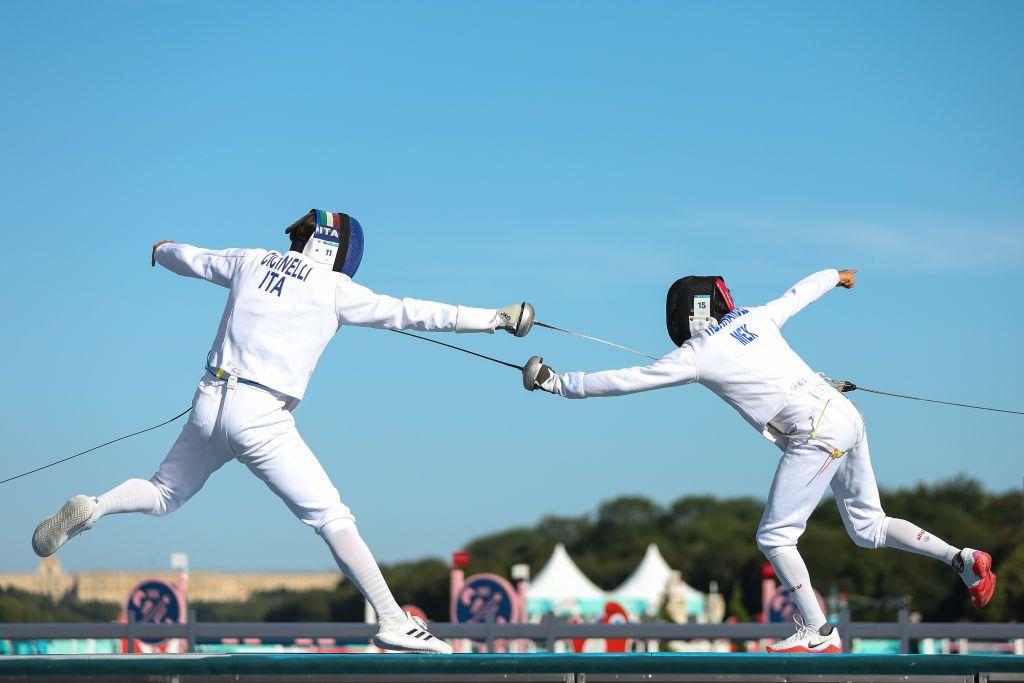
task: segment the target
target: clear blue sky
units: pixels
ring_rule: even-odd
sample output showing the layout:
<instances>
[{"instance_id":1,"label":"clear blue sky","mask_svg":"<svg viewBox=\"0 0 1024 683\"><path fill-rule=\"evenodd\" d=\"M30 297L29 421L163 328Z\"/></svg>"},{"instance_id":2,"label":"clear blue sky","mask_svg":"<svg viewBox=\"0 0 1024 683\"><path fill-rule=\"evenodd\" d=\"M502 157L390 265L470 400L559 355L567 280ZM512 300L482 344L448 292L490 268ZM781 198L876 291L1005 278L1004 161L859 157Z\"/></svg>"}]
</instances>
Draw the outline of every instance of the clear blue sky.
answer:
<instances>
[{"instance_id":1,"label":"clear blue sky","mask_svg":"<svg viewBox=\"0 0 1024 683\"><path fill-rule=\"evenodd\" d=\"M532 300L540 318L661 354L672 348L662 322L665 288L684 273L723 273L740 303L761 304L809 272L833 266L861 269L857 290L834 292L790 323L789 339L814 367L877 388L1020 408L1024 221L1024 5L1017 3L337 3L5 2L0 7L0 136L2 143L0 222L7 245L2 407L6 430L0 478L166 418L188 405L222 310L223 290L148 267L150 244L164 238L210 247L285 247L283 228L311 207L350 212L365 226L367 250L357 279L377 291L482 306ZM554 514L578 514L617 494L641 494L666 502L687 493L765 496L779 454L709 391L690 387L619 399L572 402L524 392L514 371L387 332L345 328L327 350L296 420L355 513L366 538L383 561L445 554L474 536ZM161 567L172 550L188 552L197 568L306 569L333 566L323 544L241 465L231 462L183 509L168 518L111 517L60 552L66 567ZM965 471L997 491L1021 485L1020 419L857 395L870 429L876 474L884 487L933 482ZM73 493L100 493L130 476L150 476L177 433L171 426L0 489L0 570L28 570L37 564L28 542L35 523ZM594 370L633 364L629 355L538 329L523 341L506 335L442 337L517 362L541 353L557 368Z\"/></svg>"}]
</instances>

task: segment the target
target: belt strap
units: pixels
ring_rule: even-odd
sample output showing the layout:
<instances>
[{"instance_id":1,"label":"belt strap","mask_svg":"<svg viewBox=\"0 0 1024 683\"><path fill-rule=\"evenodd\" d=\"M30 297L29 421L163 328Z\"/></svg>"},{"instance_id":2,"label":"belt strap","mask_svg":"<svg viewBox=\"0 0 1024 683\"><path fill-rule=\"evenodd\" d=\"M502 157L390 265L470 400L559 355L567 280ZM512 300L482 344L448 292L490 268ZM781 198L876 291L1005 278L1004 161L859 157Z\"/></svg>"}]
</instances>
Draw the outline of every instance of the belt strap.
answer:
<instances>
[{"instance_id":1,"label":"belt strap","mask_svg":"<svg viewBox=\"0 0 1024 683\"><path fill-rule=\"evenodd\" d=\"M257 382L241 377L221 368L212 367L210 360L212 353L208 356L205 368L208 373L217 379L222 379L232 383L232 381L262 388L268 388Z\"/></svg>"}]
</instances>

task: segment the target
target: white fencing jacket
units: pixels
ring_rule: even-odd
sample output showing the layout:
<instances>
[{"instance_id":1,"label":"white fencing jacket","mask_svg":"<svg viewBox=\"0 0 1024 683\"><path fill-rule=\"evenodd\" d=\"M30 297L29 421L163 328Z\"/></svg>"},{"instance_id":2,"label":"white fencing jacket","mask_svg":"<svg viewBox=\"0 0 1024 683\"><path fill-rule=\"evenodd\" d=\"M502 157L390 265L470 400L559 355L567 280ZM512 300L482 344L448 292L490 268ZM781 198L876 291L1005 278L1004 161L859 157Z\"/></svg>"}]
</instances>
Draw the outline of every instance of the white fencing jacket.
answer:
<instances>
[{"instance_id":1,"label":"white fencing jacket","mask_svg":"<svg viewBox=\"0 0 1024 683\"><path fill-rule=\"evenodd\" d=\"M750 308L738 307L722 318L718 324L696 334L681 346L650 365L593 373L572 372L558 375L554 392L569 398L615 396L696 382L705 386L726 401L754 427L761 431L792 400L821 380L787 343L780 331L789 318L836 286L840 277L835 269L816 272L797 283L781 297L762 306Z\"/></svg>"},{"instance_id":2,"label":"white fencing jacket","mask_svg":"<svg viewBox=\"0 0 1024 683\"><path fill-rule=\"evenodd\" d=\"M498 322L497 309L471 308L409 298L399 299L379 294L295 252L280 253L261 249L210 250L173 242L159 247L155 258L165 268L180 275L203 279L229 289L228 299L211 352L210 365L301 400L320 355L341 325L430 331L493 332Z\"/></svg>"}]
</instances>

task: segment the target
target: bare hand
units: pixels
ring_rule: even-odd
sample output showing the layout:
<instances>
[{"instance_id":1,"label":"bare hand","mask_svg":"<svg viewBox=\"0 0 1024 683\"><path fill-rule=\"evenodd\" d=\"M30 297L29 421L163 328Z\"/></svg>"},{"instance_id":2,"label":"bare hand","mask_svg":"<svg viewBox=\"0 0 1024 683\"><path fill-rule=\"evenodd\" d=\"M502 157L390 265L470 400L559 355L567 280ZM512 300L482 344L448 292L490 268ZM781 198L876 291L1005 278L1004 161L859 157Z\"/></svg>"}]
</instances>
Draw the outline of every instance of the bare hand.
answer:
<instances>
[{"instance_id":1,"label":"bare hand","mask_svg":"<svg viewBox=\"0 0 1024 683\"><path fill-rule=\"evenodd\" d=\"M156 263L156 255L157 249L161 246L165 244L174 243L174 240L163 240L153 245L152 250L151 263L151 267L155 267Z\"/></svg>"},{"instance_id":2,"label":"bare hand","mask_svg":"<svg viewBox=\"0 0 1024 683\"><path fill-rule=\"evenodd\" d=\"M851 290L855 285L855 275L858 271L855 269L846 269L839 272L839 280L837 285Z\"/></svg>"}]
</instances>

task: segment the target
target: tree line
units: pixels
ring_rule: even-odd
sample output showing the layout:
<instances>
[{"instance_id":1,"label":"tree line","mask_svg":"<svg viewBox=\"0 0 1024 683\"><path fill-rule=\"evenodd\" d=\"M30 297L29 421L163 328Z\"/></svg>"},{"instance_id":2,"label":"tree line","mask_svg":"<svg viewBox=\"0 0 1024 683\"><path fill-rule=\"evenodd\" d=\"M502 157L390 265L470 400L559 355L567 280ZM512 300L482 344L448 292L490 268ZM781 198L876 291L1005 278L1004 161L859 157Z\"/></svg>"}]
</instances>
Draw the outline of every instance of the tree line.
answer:
<instances>
[{"instance_id":1,"label":"tree line","mask_svg":"<svg viewBox=\"0 0 1024 683\"><path fill-rule=\"evenodd\" d=\"M999 580L995 599L981 612L970 607L966 590L952 569L930 559L888 549L864 550L849 540L833 500L829 497L817 508L799 545L819 591L827 595L834 589L848 594L855 620L893 620L897 602L903 602L928 621L1015 621L1024 616L1024 496L1018 491L998 493L985 491L977 481L962 476L949 481L882 492L883 503L888 515L909 519L956 546L968 545L991 552ZM685 496L665 506L640 496L622 496L601 504L593 513L577 516L549 516L532 525L512 528L475 539L466 546L471 558L467 573L492 572L506 576L513 563L528 563L534 575L543 567L557 542L564 543L578 565L598 586L610 590L619 585L638 564L649 542L657 543L665 559L694 587L705 592L713 580L727 597L729 614L743 620L760 611L760 576L764 559L753 540L764 505L759 499ZM364 615L363 599L351 583L342 580L333 591L260 593L245 603L191 603L202 621L361 621ZM449 620L448 563L436 557L384 565L382 569L399 602L417 604L434 620ZM77 602L72 596L55 604L46 598L8 589L0 592L0 621L73 621L116 619L119 606Z\"/></svg>"}]
</instances>

